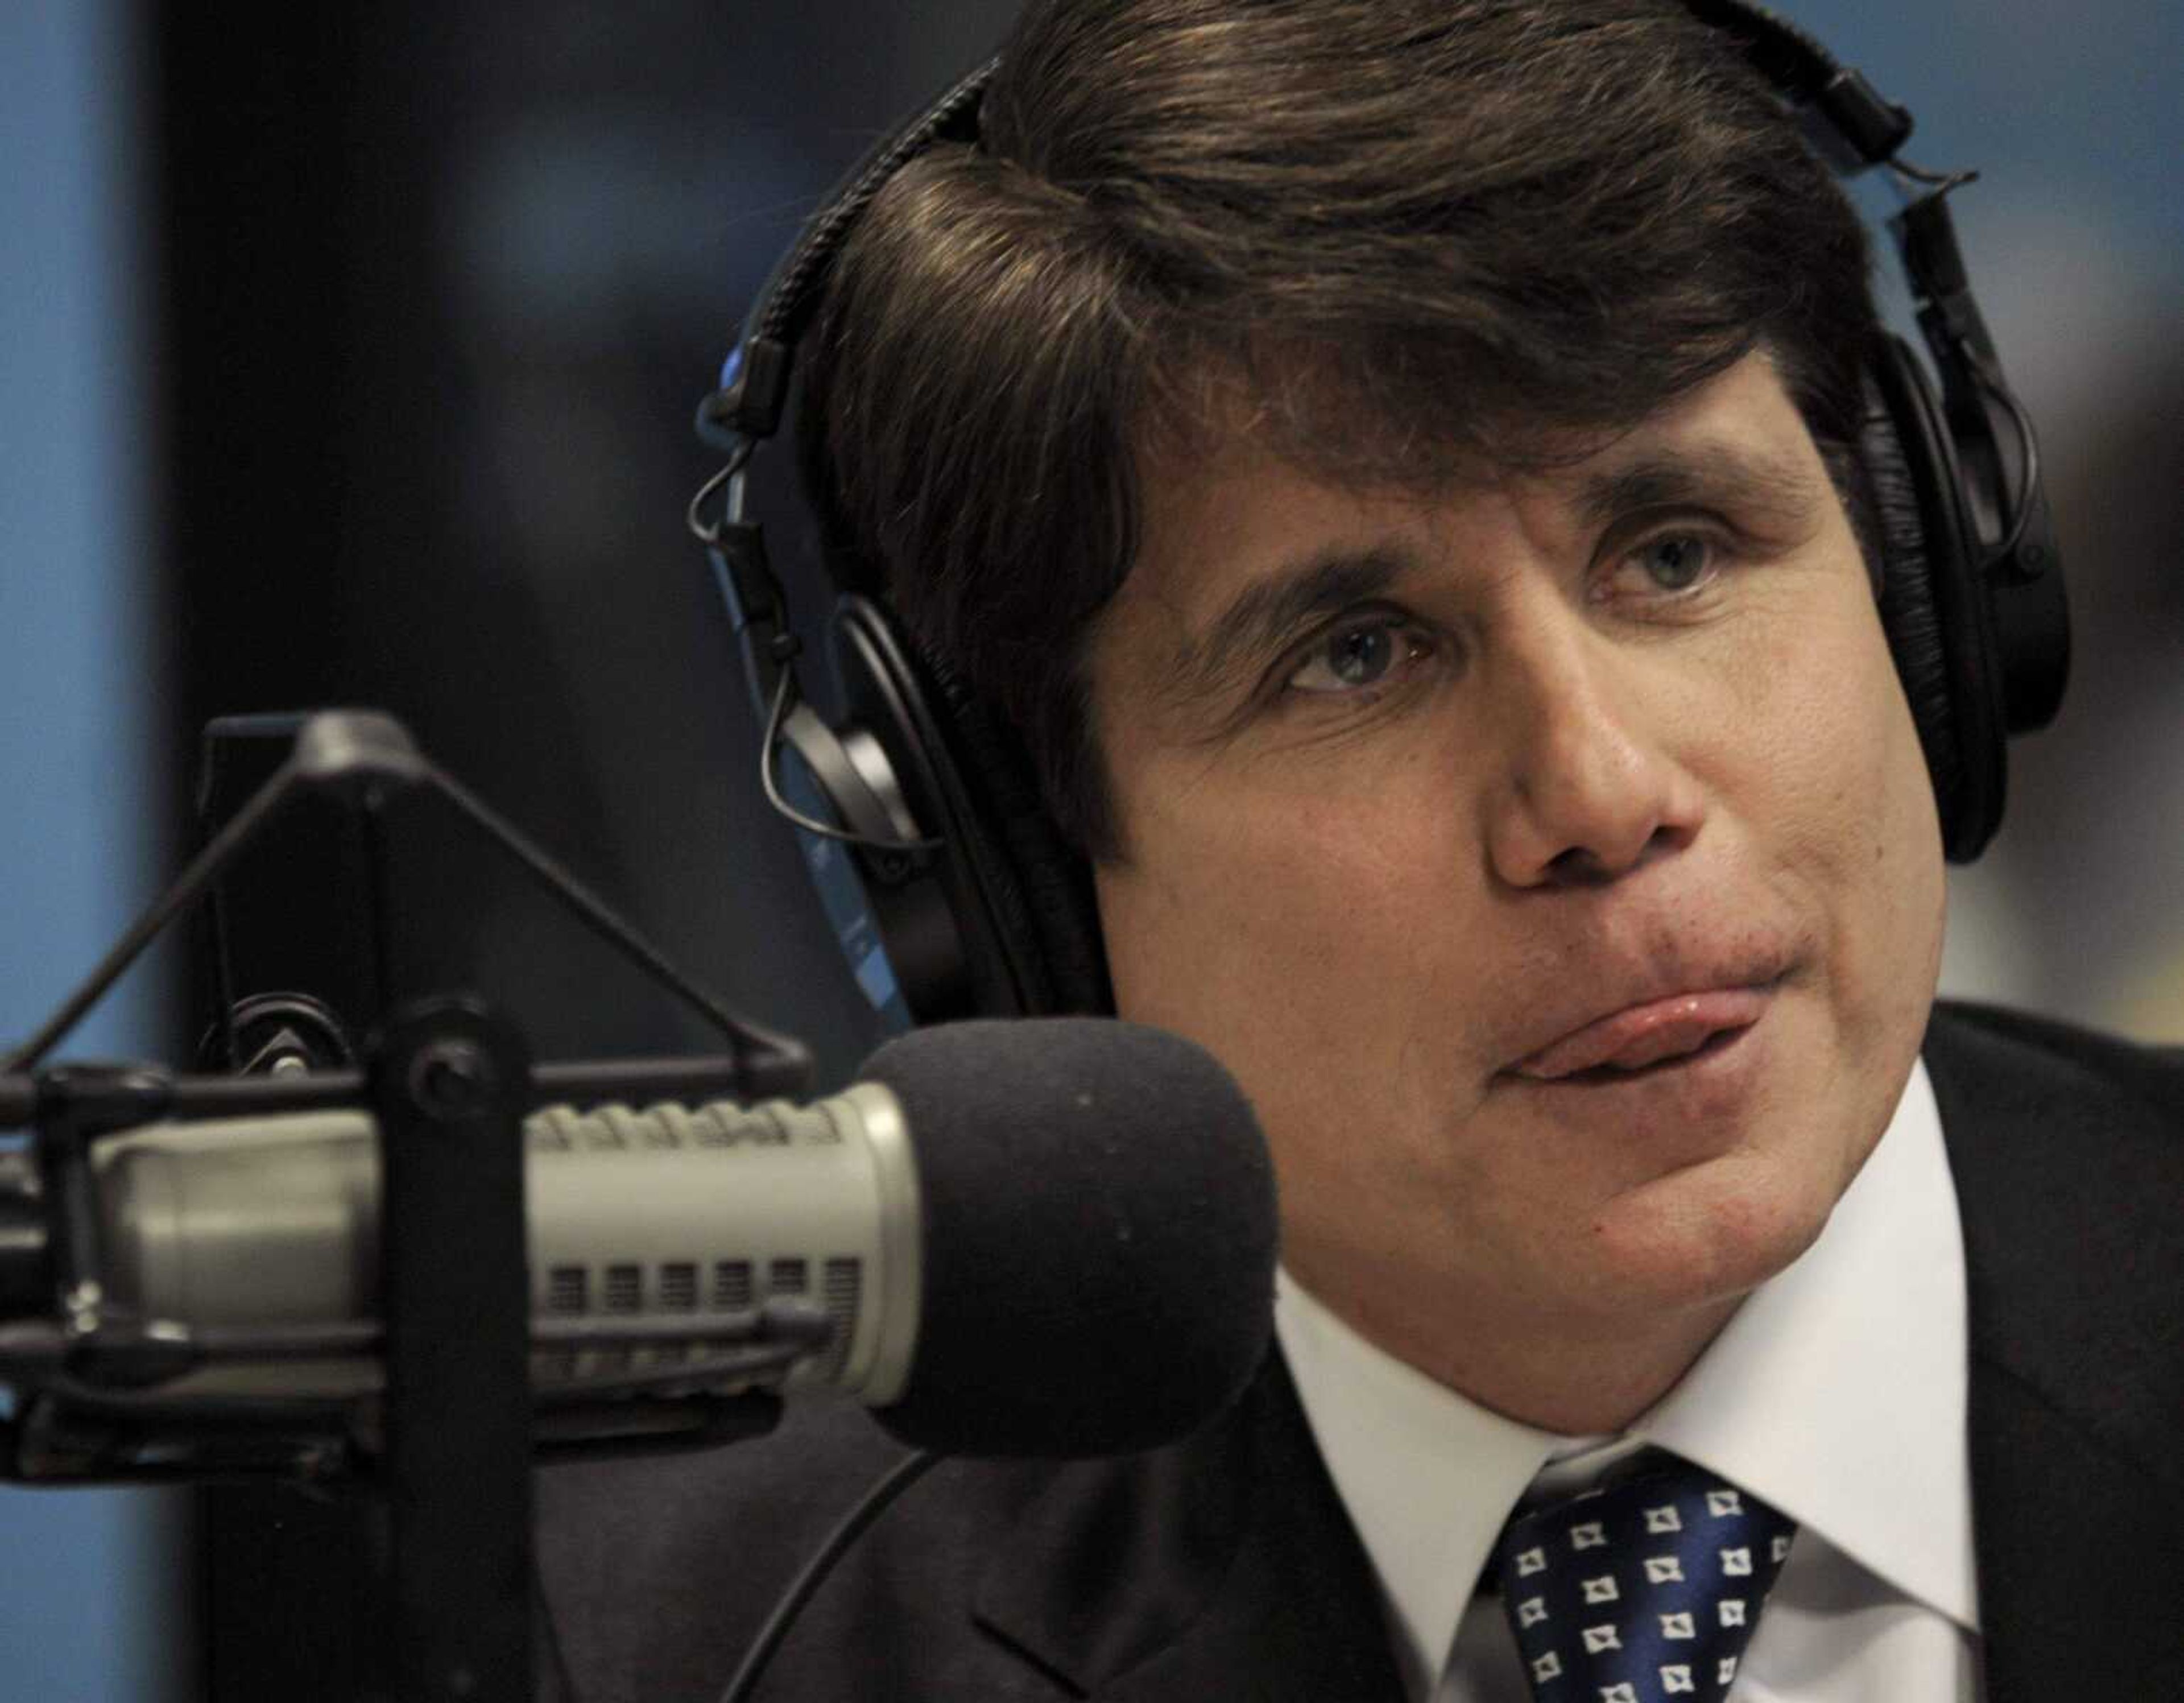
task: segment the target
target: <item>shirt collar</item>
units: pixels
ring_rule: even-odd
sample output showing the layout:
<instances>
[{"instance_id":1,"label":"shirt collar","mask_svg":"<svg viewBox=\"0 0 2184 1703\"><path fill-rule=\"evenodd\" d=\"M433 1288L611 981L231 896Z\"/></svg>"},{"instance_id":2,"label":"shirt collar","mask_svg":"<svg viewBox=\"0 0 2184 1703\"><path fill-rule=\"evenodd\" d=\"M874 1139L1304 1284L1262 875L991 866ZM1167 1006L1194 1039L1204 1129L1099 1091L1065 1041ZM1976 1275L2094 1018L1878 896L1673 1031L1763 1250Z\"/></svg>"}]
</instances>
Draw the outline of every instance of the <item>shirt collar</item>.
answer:
<instances>
[{"instance_id":1,"label":"shirt collar","mask_svg":"<svg viewBox=\"0 0 2184 1703\"><path fill-rule=\"evenodd\" d=\"M1625 1433L1624 1445L1655 1442L1720 1473L1814 1530L1899 1590L1975 1631L1977 1622L1964 1417L1967 1385L1964 1281L1961 1233L1931 1086L1917 1063L1889 1128L1810 1249L1749 1298L1674 1389ZM1276 1326L1321 1453L1380 1579L1408 1657L1435 1672L1509 1511L1547 1462L1587 1450L1586 1442L1532 1428L1480 1407L1367 1342L1284 1272L1279 1281Z\"/></svg>"},{"instance_id":2,"label":"shirt collar","mask_svg":"<svg viewBox=\"0 0 2184 1703\"><path fill-rule=\"evenodd\" d=\"M1429 1676L1437 1671L1507 1515L1540 1468L1568 1440L1506 1418L1459 1396L1362 1338L1283 1271L1278 1276L1275 1326L1320 1452L1383 1586L1407 1663Z\"/></svg>"}]
</instances>

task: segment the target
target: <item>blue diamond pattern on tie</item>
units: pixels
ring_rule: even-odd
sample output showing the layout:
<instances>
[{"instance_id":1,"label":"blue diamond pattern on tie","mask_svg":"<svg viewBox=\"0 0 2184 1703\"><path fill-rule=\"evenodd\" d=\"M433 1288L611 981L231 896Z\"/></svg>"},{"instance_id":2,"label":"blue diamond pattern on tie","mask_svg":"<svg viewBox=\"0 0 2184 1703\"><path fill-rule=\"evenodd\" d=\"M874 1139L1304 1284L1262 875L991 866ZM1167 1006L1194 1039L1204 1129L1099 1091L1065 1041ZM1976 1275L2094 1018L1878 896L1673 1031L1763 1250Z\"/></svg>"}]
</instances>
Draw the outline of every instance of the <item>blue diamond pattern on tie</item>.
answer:
<instances>
[{"instance_id":1,"label":"blue diamond pattern on tie","mask_svg":"<svg viewBox=\"0 0 2184 1703\"><path fill-rule=\"evenodd\" d=\"M1537 1703L1658 1703L1658 1699L1724 1699L1796 1531L1792 1522L1727 1482L1664 1450L1640 1455L1629 1475L1613 1484L1513 1517L1498 1542L1494 1561L1504 1604Z\"/></svg>"}]
</instances>

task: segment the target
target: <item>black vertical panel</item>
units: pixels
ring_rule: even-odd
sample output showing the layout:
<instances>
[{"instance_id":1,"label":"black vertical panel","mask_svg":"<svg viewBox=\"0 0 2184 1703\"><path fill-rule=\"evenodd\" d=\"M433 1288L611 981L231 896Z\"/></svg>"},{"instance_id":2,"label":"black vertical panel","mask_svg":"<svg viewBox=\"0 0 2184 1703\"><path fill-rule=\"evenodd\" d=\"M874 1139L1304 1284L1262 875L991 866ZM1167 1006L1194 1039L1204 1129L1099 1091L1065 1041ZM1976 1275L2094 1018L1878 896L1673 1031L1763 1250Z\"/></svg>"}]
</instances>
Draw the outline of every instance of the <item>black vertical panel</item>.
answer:
<instances>
[{"instance_id":1,"label":"black vertical panel","mask_svg":"<svg viewBox=\"0 0 2184 1703\"><path fill-rule=\"evenodd\" d=\"M198 727L211 715L345 703L392 709L431 753L737 1005L812 1042L827 1081L843 1078L872 1040L870 1023L806 890L793 842L766 817L756 785L756 731L682 508L709 466L688 424L754 288L825 187L875 135L988 48L1012 8L1006 0L727 8L692 0L627 5L297 7L236 15L151 0L164 353L147 400L162 453L174 838L187 839ZM403 811L391 840L389 963L398 994L475 986L521 1026L541 1059L702 1046L704 1032L429 807ZM206 1493L200 1514L206 1693L220 1697L354 1695L374 1637L381 1534L370 1499L268 1488ZM237 992L300 986L361 1025L371 1017L354 840L324 807L290 821L226 893ZM794 500L779 457L761 494L794 567ZM217 1013L199 975L187 1023L193 1035Z\"/></svg>"},{"instance_id":2,"label":"black vertical panel","mask_svg":"<svg viewBox=\"0 0 2184 1703\"><path fill-rule=\"evenodd\" d=\"M166 467L164 541L174 687L169 751L175 816L185 817L198 725L211 713L311 701L340 673L343 643L335 616L344 397L355 388L354 307L346 277L358 110L354 20L348 8L283 8L260 14L247 31L181 6L154 10L153 139L164 293L161 401ZM218 1697L276 1695L281 1678L320 1668L332 1683L325 1695L348 1695L369 1630L351 1611L371 1589L368 1528L359 1505L308 1499L292 1489L207 1490L198 1505L204 1694ZM294 971L265 965L268 912L308 916L315 899L310 885L260 859L248 871L254 904L237 930L242 974L285 983ZM210 1013L193 996L187 1025L193 1033Z\"/></svg>"}]
</instances>

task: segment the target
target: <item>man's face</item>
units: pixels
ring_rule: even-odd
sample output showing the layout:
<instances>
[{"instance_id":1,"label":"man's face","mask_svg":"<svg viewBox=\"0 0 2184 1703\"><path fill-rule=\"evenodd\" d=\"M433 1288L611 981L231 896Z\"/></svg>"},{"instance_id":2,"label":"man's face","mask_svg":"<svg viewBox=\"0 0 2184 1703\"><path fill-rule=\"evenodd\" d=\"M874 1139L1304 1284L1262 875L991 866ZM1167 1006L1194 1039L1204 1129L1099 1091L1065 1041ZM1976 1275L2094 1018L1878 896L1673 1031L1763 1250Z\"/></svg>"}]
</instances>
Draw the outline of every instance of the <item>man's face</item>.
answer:
<instances>
[{"instance_id":1,"label":"man's face","mask_svg":"<svg viewBox=\"0 0 2184 1703\"><path fill-rule=\"evenodd\" d=\"M1119 1011L1196 1038L1230 1066L1261 1114L1283 1187L1285 1264L1390 1346L1431 1343L1436 1369L1461 1376L1465 1330L1591 1330L1723 1302L1778 1271L1811 1241L1883 1130L1914 1061L1937 975L1944 891L1936 808L1859 550L1814 445L1768 359L1757 354L1628 433L1552 472L1433 498L1324 484L1234 439L1193 466L1147 472L1142 554L1091 640L1092 707L1117 804L1126 855L1096 872Z\"/></svg>"}]
</instances>

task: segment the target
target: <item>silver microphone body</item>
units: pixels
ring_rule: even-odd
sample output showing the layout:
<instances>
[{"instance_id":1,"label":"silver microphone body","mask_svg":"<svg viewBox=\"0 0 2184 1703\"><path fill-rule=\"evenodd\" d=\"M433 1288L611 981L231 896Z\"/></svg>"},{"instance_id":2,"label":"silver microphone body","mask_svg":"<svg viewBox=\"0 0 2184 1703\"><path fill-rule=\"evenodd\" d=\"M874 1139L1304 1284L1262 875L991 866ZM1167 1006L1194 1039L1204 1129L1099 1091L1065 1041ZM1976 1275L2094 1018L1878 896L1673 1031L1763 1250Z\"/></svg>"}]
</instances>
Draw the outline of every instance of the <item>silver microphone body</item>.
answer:
<instances>
[{"instance_id":1,"label":"silver microphone body","mask_svg":"<svg viewBox=\"0 0 2184 1703\"><path fill-rule=\"evenodd\" d=\"M687 1319L694 1332L783 1296L821 1304L831 1326L826 1343L771 1385L833 1388L878 1407L900 1395L914 1364L922 1300L922 1231L916 1164L901 1104L885 1086L862 1081L816 1103L543 1108L525 1120L528 1287L534 1319L637 1323L665 1334L639 1348L534 1352L534 1382L666 1371L719 1344L672 1337L672 1323ZM346 1111L151 1125L99 1143L95 1151L102 1286L106 1304L191 1327L322 1326L380 1318L382 1201L379 1141L369 1114ZM209 1364L164 1387L167 1394L352 1396L384 1382L377 1355L273 1364Z\"/></svg>"}]
</instances>

